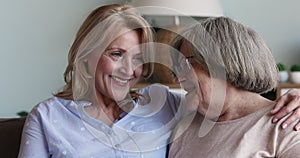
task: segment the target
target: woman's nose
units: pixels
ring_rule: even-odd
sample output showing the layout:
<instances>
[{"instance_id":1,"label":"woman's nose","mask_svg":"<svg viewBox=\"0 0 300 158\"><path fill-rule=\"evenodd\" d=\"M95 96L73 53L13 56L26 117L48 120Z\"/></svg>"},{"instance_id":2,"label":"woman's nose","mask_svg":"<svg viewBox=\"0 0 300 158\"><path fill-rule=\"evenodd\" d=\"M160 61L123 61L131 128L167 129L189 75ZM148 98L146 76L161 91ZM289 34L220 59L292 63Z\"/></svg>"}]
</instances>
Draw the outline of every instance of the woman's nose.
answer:
<instances>
[{"instance_id":1,"label":"woman's nose","mask_svg":"<svg viewBox=\"0 0 300 158\"><path fill-rule=\"evenodd\" d=\"M178 77L175 77L175 83L180 84L180 81Z\"/></svg>"},{"instance_id":2,"label":"woman's nose","mask_svg":"<svg viewBox=\"0 0 300 158\"><path fill-rule=\"evenodd\" d=\"M179 84L180 83L184 82L186 80L186 76L184 75L179 75L175 77L175 82Z\"/></svg>"},{"instance_id":3,"label":"woman's nose","mask_svg":"<svg viewBox=\"0 0 300 158\"><path fill-rule=\"evenodd\" d=\"M134 69L135 69L133 64L131 60L129 59L123 59L123 61L121 61L121 64L120 71L125 74L130 75L134 74Z\"/></svg>"}]
</instances>

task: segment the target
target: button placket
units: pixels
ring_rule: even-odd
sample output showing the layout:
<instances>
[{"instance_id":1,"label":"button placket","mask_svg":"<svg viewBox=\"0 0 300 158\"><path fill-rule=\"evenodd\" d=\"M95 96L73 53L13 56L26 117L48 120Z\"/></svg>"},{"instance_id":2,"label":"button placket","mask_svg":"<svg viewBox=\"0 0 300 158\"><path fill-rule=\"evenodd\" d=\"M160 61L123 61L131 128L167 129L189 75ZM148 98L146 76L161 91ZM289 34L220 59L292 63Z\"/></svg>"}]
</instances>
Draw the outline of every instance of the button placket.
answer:
<instances>
[{"instance_id":1,"label":"button placket","mask_svg":"<svg viewBox=\"0 0 300 158\"><path fill-rule=\"evenodd\" d=\"M118 137L120 136L118 132L119 131L112 130L115 128L113 127L108 131L108 135L110 136L110 139L112 143L112 147L115 151L116 157L123 158L124 156L124 152L122 150L122 146L120 142L122 142L119 140L122 140Z\"/></svg>"}]
</instances>

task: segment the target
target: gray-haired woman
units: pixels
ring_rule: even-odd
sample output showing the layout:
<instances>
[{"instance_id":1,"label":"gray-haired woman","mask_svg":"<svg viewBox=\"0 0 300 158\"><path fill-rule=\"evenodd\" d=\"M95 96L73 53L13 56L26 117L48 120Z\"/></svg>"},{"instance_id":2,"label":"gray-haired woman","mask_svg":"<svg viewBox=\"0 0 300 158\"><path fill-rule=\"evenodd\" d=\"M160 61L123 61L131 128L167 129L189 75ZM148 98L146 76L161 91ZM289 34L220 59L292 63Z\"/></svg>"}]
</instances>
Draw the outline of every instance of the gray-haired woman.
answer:
<instances>
[{"instance_id":1,"label":"gray-haired woman","mask_svg":"<svg viewBox=\"0 0 300 158\"><path fill-rule=\"evenodd\" d=\"M272 117L268 114L276 102L267 99L261 96L260 93L266 92L276 87L278 74L275 61L270 51L261 37L253 30L227 17L221 17L217 18L210 18L184 31L182 35L175 38L174 45L184 56L174 56L178 64L178 79L187 92L186 96L187 100L194 100L188 106L198 112L188 127L185 120L179 124L173 136L174 141L170 150L170 157L174 158L178 158L207 157L221 158L226 157L234 158L249 157L275 157L290 158L299 157L300 153L300 132L294 132L292 126L284 130L277 124L272 124Z\"/></svg>"}]
</instances>

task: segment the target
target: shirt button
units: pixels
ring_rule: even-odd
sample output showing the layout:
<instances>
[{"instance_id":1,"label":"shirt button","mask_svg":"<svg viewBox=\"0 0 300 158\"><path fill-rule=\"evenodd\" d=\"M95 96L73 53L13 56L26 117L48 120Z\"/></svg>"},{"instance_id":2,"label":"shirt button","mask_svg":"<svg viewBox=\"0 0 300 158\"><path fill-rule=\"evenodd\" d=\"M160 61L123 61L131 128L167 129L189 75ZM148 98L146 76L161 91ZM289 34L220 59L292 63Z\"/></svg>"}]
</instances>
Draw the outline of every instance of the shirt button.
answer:
<instances>
[{"instance_id":1,"label":"shirt button","mask_svg":"<svg viewBox=\"0 0 300 158\"><path fill-rule=\"evenodd\" d=\"M112 130L108 130L108 134L111 135L112 135L113 131L112 133Z\"/></svg>"},{"instance_id":2,"label":"shirt button","mask_svg":"<svg viewBox=\"0 0 300 158\"><path fill-rule=\"evenodd\" d=\"M120 144L116 144L115 146L116 148L120 148Z\"/></svg>"}]
</instances>

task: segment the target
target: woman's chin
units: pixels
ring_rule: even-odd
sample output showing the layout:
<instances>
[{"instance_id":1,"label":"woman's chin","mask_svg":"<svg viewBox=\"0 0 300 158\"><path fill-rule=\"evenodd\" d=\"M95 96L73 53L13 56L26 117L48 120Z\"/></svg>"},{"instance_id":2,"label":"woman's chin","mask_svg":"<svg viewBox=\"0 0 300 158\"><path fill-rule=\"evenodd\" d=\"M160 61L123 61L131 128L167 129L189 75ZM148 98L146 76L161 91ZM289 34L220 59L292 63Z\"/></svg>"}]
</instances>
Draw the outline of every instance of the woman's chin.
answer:
<instances>
[{"instance_id":1,"label":"woman's chin","mask_svg":"<svg viewBox=\"0 0 300 158\"><path fill-rule=\"evenodd\" d=\"M188 110L192 112L193 111L197 111L198 109L199 103L199 99L200 99L197 93L189 92L191 93L187 93L185 97L186 99L186 105L188 109Z\"/></svg>"},{"instance_id":2,"label":"woman's chin","mask_svg":"<svg viewBox=\"0 0 300 158\"><path fill-rule=\"evenodd\" d=\"M133 83L129 82L126 84L121 85L117 84L114 84L111 89L112 89L112 95L115 101L121 101L125 99L127 99L125 98L129 96L128 95L132 86L132 84Z\"/></svg>"},{"instance_id":3,"label":"woman's chin","mask_svg":"<svg viewBox=\"0 0 300 158\"><path fill-rule=\"evenodd\" d=\"M114 100L118 102L119 101L120 101L124 100L129 93L128 89L127 91L124 91L114 90L113 95L112 99L113 97L114 99Z\"/></svg>"}]
</instances>

